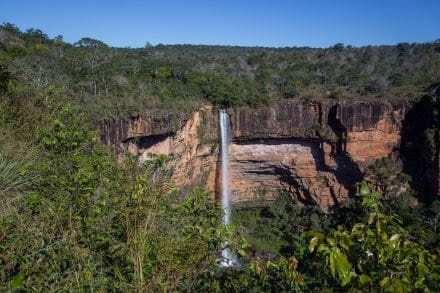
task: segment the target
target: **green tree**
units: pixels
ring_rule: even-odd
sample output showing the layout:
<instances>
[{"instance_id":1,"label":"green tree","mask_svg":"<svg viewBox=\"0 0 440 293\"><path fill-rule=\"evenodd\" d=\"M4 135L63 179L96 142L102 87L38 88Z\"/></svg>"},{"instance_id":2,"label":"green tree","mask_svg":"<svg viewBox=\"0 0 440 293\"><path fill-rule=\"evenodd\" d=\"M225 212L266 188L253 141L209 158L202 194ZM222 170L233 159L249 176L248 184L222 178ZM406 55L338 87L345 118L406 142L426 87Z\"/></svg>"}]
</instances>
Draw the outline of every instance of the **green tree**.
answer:
<instances>
[{"instance_id":1,"label":"green tree","mask_svg":"<svg viewBox=\"0 0 440 293\"><path fill-rule=\"evenodd\" d=\"M378 200L381 196L379 192L373 191L372 186L364 182L359 187L359 195L362 199L363 206L370 210L367 224L356 222L351 230L347 230L340 226L328 236L318 232L311 232L312 238L309 245L309 250L324 258L332 274L343 286L359 288L382 289L388 292L408 292L420 289L426 289L437 291L440 278L440 262L437 253L428 251L414 239L412 239L401 225L401 220L395 215L386 215L381 212L381 207Z\"/></svg>"},{"instance_id":2,"label":"green tree","mask_svg":"<svg viewBox=\"0 0 440 293\"><path fill-rule=\"evenodd\" d=\"M83 38L82 38L74 44L74 46L90 48L105 48L109 46L103 42L102 41L87 37Z\"/></svg>"}]
</instances>

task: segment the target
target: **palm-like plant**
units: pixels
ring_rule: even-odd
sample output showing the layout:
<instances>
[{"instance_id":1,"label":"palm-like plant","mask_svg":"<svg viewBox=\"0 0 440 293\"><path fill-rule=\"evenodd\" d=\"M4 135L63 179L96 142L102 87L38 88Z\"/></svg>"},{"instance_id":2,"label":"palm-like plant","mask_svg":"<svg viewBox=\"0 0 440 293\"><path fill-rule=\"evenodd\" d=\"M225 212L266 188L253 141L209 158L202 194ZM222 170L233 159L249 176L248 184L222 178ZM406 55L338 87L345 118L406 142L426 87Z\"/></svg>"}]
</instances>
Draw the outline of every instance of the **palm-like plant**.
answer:
<instances>
[{"instance_id":1,"label":"palm-like plant","mask_svg":"<svg viewBox=\"0 0 440 293\"><path fill-rule=\"evenodd\" d=\"M7 196L18 192L23 191L31 186L37 176L32 170L32 167L36 160L36 153L35 149L27 145L20 146L20 156L16 158L0 153L0 195L3 201Z\"/></svg>"}]
</instances>

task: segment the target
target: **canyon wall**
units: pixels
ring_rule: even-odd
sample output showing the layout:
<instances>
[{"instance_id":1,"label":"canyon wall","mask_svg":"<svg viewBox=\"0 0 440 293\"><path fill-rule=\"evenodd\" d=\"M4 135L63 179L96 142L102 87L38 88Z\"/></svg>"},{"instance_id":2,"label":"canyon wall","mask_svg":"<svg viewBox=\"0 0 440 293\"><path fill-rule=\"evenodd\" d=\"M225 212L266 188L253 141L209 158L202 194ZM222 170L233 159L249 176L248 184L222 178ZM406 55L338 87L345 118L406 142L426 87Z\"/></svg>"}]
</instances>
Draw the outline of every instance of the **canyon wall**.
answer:
<instances>
[{"instance_id":1,"label":"canyon wall","mask_svg":"<svg viewBox=\"0 0 440 293\"><path fill-rule=\"evenodd\" d=\"M391 104L383 101L340 103L330 101L321 102L283 101L276 104L258 108L244 107L226 110L230 116L232 142L230 146L230 187L232 201L237 205L264 205L273 200L278 191L283 190L289 192L294 200L304 203L313 202L326 209L336 204L354 192L356 182L362 179L364 169L369 163L382 158L398 156L402 137L404 122L408 112L413 108L412 104L404 102ZM220 173L218 111L207 106L185 117L167 116L160 118L138 117L122 120L107 120L101 124L101 139L103 143L116 146L123 151L129 151L139 156L140 161L148 160L152 154L164 154L172 157L170 164L176 185L181 188L192 187L196 185L202 186L219 194Z\"/></svg>"},{"instance_id":2,"label":"canyon wall","mask_svg":"<svg viewBox=\"0 0 440 293\"><path fill-rule=\"evenodd\" d=\"M365 166L377 159L396 156L400 142L402 122L409 108L407 103L392 104L380 102L336 103L329 102L313 103L291 103L285 102L273 106L256 109L247 107L229 111L234 143L231 147L231 169L233 200L257 202L260 194L265 194L264 200L272 199L277 190L288 190L294 199L300 202L313 202L325 209L336 204L355 191L355 183L362 179L362 173Z\"/></svg>"}]
</instances>

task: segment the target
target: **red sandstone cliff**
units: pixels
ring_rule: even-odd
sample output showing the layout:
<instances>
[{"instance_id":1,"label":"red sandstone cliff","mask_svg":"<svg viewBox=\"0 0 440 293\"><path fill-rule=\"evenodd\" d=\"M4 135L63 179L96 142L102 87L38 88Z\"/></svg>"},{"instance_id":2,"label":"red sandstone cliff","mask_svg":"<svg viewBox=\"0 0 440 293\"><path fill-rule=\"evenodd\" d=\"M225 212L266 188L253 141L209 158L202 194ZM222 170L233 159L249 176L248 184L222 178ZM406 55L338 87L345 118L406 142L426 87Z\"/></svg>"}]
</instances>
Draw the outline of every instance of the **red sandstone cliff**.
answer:
<instances>
[{"instance_id":1,"label":"red sandstone cliff","mask_svg":"<svg viewBox=\"0 0 440 293\"><path fill-rule=\"evenodd\" d=\"M258 108L245 107L227 110L231 119L232 141L230 148L230 167L232 200L237 203L262 203L272 200L278 190L287 190L294 199L302 202L313 201L325 209L353 193L355 182L361 179L364 166L377 159L396 155L400 146L403 121L412 105L406 103L392 104L384 102L335 103L327 102L282 102L274 105ZM173 159L170 164L176 185L182 187L201 185L215 192L219 181L218 112L210 107L206 107L186 117L167 116L153 119L149 117L106 121L101 126L101 138L104 143L118 145L140 156L141 161L147 160L150 153L171 155Z\"/></svg>"}]
</instances>

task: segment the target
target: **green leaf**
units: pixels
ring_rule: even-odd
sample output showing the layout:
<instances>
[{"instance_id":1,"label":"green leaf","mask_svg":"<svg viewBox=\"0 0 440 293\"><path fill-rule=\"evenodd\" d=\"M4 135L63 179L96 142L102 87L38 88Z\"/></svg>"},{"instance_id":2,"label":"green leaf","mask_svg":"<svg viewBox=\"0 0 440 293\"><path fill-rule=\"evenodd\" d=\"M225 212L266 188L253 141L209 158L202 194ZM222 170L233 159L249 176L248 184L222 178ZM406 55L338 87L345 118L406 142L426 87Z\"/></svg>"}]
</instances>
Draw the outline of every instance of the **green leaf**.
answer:
<instances>
[{"instance_id":1,"label":"green leaf","mask_svg":"<svg viewBox=\"0 0 440 293\"><path fill-rule=\"evenodd\" d=\"M335 239L331 238L327 238L326 240L329 245L332 246L336 246L336 244Z\"/></svg>"},{"instance_id":2,"label":"green leaf","mask_svg":"<svg viewBox=\"0 0 440 293\"><path fill-rule=\"evenodd\" d=\"M419 277L422 277L426 275L429 271L429 269L424 263L420 262L419 262L416 267L417 267L417 272Z\"/></svg>"},{"instance_id":3,"label":"green leaf","mask_svg":"<svg viewBox=\"0 0 440 293\"><path fill-rule=\"evenodd\" d=\"M377 191L373 192L372 191L371 195L376 198L380 198L381 197L381 193Z\"/></svg>"},{"instance_id":4,"label":"green leaf","mask_svg":"<svg viewBox=\"0 0 440 293\"><path fill-rule=\"evenodd\" d=\"M334 252L332 251L330 254L330 255L329 259L331 272L333 277L335 277L336 267L336 256Z\"/></svg>"},{"instance_id":5,"label":"green leaf","mask_svg":"<svg viewBox=\"0 0 440 293\"><path fill-rule=\"evenodd\" d=\"M319 239L317 237L313 237L310 242L309 245L309 251L312 253L315 249L316 247L319 243Z\"/></svg>"},{"instance_id":6,"label":"green leaf","mask_svg":"<svg viewBox=\"0 0 440 293\"><path fill-rule=\"evenodd\" d=\"M377 216L377 213L370 213L370 214L368 218L368 224L371 225L375 220Z\"/></svg>"},{"instance_id":7,"label":"green leaf","mask_svg":"<svg viewBox=\"0 0 440 293\"><path fill-rule=\"evenodd\" d=\"M389 241L388 252L390 252L395 249L399 245L402 235L400 234L394 234L390 237Z\"/></svg>"},{"instance_id":8,"label":"green leaf","mask_svg":"<svg viewBox=\"0 0 440 293\"><path fill-rule=\"evenodd\" d=\"M350 272L350 265L347 258L345 254L338 250L336 253L336 260L337 266L339 273L340 274L345 278Z\"/></svg>"},{"instance_id":9,"label":"green leaf","mask_svg":"<svg viewBox=\"0 0 440 293\"><path fill-rule=\"evenodd\" d=\"M372 279L368 276L365 274L361 274L359 277L360 284L364 286L367 285L371 285L372 283Z\"/></svg>"},{"instance_id":10,"label":"green leaf","mask_svg":"<svg viewBox=\"0 0 440 293\"><path fill-rule=\"evenodd\" d=\"M415 288L423 288L425 286L424 281L425 283L425 278L418 278L414 284L415 286Z\"/></svg>"},{"instance_id":11,"label":"green leaf","mask_svg":"<svg viewBox=\"0 0 440 293\"><path fill-rule=\"evenodd\" d=\"M359 192L361 196L364 196L370 193L370 191L366 182L362 182L361 185Z\"/></svg>"},{"instance_id":12,"label":"green leaf","mask_svg":"<svg viewBox=\"0 0 440 293\"><path fill-rule=\"evenodd\" d=\"M388 277L386 277L382 279L379 284L381 287L382 288L386 287L390 282L390 278Z\"/></svg>"},{"instance_id":13,"label":"green leaf","mask_svg":"<svg viewBox=\"0 0 440 293\"><path fill-rule=\"evenodd\" d=\"M20 272L11 280L10 285L12 289L15 289L20 288L24 286L24 274L21 272Z\"/></svg>"},{"instance_id":14,"label":"green leaf","mask_svg":"<svg viewBox=\"0 0 440 293\"><path fill-rule=\"evenodd\" d=\"M350 283L351 279L357 275L352 272L348 273L350 274L345 275L343 279L342 280L341 285L344 286L345 286Z\"/></svg>"}]
</instances>

